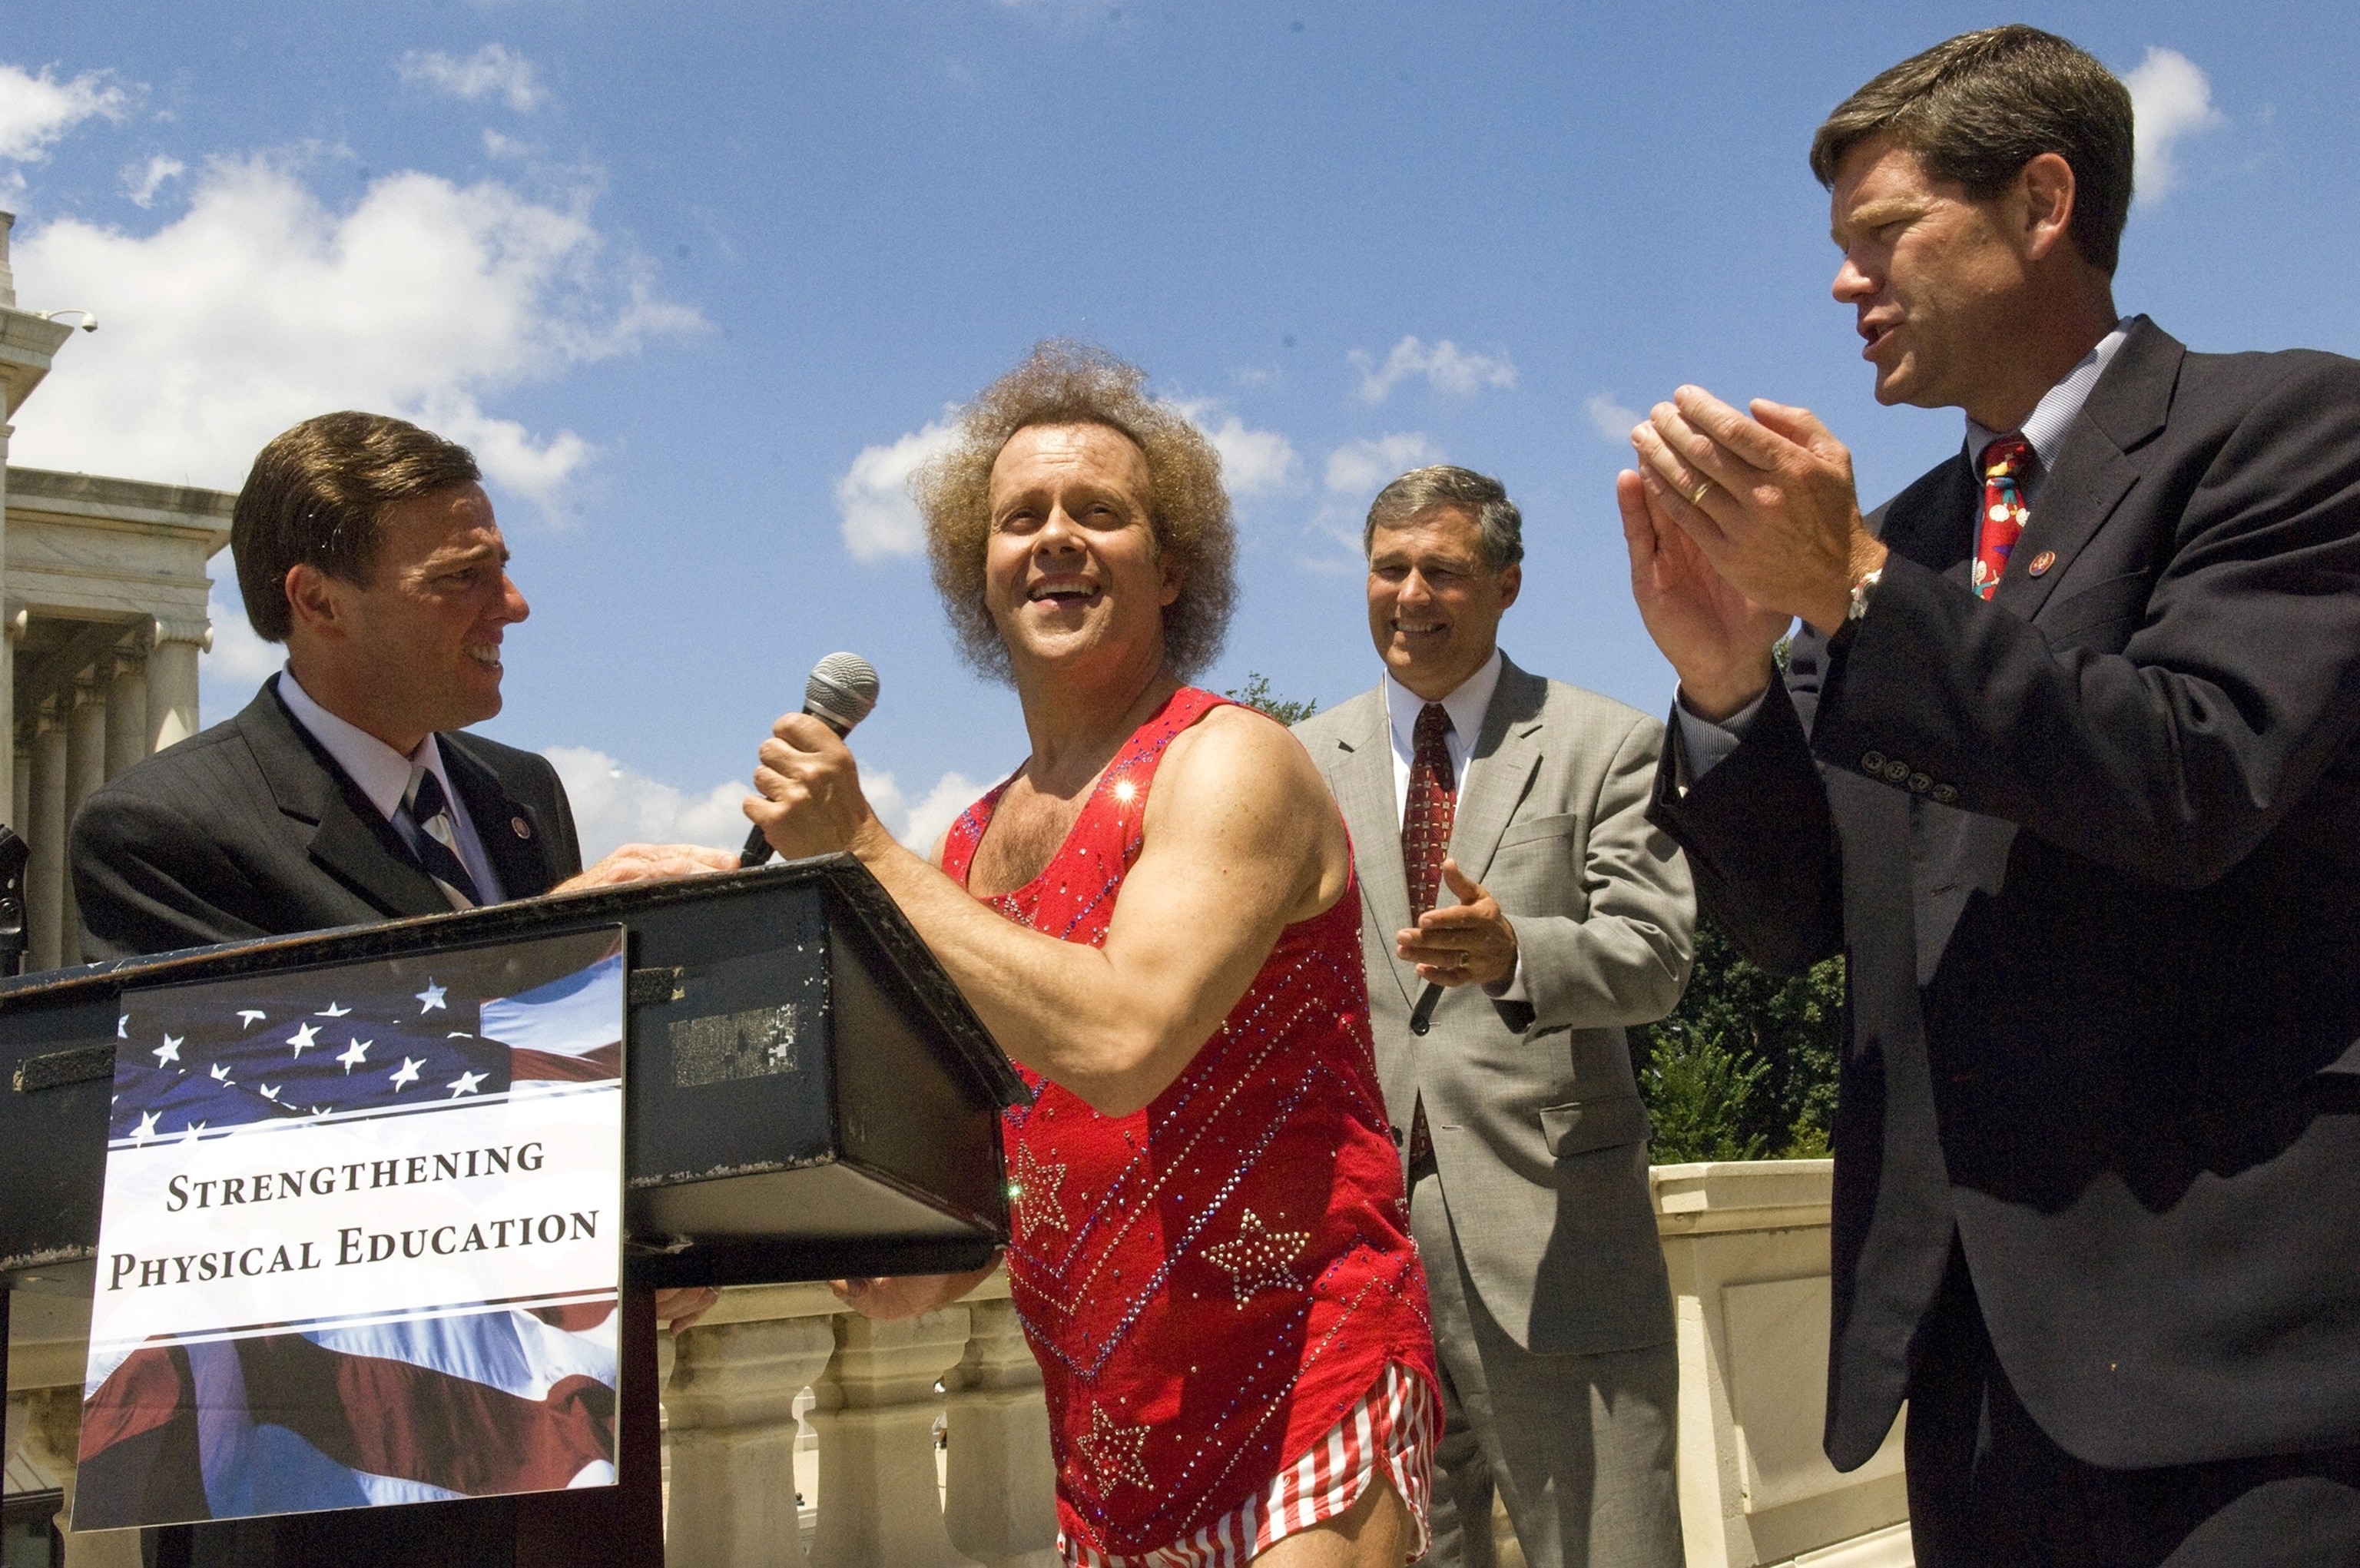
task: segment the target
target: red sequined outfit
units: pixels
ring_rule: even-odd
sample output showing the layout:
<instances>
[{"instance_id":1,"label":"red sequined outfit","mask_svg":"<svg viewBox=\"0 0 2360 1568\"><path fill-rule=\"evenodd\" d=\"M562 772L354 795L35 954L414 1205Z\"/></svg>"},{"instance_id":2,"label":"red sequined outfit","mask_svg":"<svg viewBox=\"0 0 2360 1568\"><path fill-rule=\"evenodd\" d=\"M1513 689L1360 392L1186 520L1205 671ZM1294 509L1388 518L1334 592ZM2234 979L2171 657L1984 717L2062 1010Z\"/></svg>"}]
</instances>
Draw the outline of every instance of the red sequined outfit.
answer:
<instances>
[{"instance_id":1,"label":"red sequined outfit","mask_svg":"<svg viewBox=\"0 0 2360 1568\"><path fill-rule=\"evenodd\" d=\"M1388 1133L1369 1032L1356 883L1325 913L1286 928L1249 990L1177 1080L1139 1113L1103 1117L1068 1091L1026 1072L1038 1099L1005 1118L1016 1214L1009 1263L1012 1296L1043 1374L1068 1555L1135 1556L1180 1541L1245 1505L1384 1381L1388 1364L1405 1365L1431 1387L1436 1375L1424 1277L1409 1232L1397 1153ZM1057 855L1031 884L985 902L1014 922L1065 940L1101 946L1124 875L1142 850L1149 784L1170 740L1224 699L1185 687L1142 725L1106 770ZM947 835L943 869L962 884L1004 784L966 812Z\"/></svg>"}]
</instances>

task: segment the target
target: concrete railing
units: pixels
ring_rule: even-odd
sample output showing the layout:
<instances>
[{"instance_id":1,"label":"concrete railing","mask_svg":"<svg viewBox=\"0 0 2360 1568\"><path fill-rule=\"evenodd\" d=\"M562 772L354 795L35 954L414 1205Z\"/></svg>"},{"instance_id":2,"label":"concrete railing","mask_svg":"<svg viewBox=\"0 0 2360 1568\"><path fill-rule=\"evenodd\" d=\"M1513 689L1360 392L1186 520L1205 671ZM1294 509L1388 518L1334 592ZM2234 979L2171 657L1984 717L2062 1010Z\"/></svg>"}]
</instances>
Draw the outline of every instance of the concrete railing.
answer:
<instances>
[{"instance_id":1,"label":"concrete railing","mask_svg":"<svg viewBox=\"0 0 2360 1568\"><path fill-rule=\"evenodd\" d=\"M906 1321L880 1324L845 1311L823 1285L732 1288L699 1326L663 1344L670 1563L684 1568L1054 1568L1054 1480L1040 1377L998 1275L960 1305ZM1681 1365L1679 1493L1690 1568L1740 1568L1792 1563L1802 1568L1907 1568L1910 1561L1897 1433L1863 1470L1839 1476L1819 1450L1827 1342L1829 1161L1662 1166L1651 1177L1675 1298ZM83 1322L69 1302L18 1295L10 1369L10 1470L71 1486ZM135 1535L119 1532L70 1538L70 1568L128 1568L138 1562Z\"/></svg>"}]
</instances>

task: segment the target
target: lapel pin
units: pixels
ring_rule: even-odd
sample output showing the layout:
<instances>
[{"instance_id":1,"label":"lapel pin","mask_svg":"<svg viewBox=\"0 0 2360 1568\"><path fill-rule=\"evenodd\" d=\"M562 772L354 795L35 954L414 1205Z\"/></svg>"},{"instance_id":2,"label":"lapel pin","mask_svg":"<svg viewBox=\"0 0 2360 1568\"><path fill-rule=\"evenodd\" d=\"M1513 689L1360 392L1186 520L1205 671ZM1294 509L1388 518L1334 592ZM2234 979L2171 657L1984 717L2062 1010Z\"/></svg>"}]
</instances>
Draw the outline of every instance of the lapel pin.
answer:
<instances>
[{"instance_id":1,"label":"lapel pin","mask_svg":"<svg viewBox=\"0 0 2360 1568\"><path fill-rule=\"evenodd\" d=\"M528 822L520 816L511 817L510 827L518 839L529 840L531 837L531 828Z\"/></svg>"},{"instance_id":2,"label":"lapel pin","mask_svg":"<svg viewBox=\"0 0 2360 1568\"><path fill-rule=\"evenodd\" d=\"M2055 552L2044 550L2034 556L2028 565L2028 576L2037 576L2044 575L2056 564L2057 558Z\"/></svg>"}]
</instances>

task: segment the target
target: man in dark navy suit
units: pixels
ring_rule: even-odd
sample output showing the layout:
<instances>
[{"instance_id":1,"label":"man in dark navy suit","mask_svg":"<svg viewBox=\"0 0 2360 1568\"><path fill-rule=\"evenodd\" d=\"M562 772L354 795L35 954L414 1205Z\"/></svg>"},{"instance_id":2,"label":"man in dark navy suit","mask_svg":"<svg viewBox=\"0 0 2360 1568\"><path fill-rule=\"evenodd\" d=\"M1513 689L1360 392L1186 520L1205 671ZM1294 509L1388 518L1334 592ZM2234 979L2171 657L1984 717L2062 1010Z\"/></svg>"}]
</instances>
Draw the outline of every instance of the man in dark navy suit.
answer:
<instances>
[{"instance_id":1,"label":"man in dark navy suit","mask_svg":"<svg viewBox=\"0 0 2360 1568\"><path fill-rule=\"evenodd\" d=\"M1846 450L1807 411L1760 400L1743 413L1691 386L1653 411L1617 487L1639 609L1681 685L1652 813L1688 850L1702 902L1752 957L1785 969L1846 953L1852 1005L1837 1127L1828 1453L1848 1469L1872 1455L1906 1398L1912 1529L1920 1565L2360 1563L2360 363L2321 353L2202 356L2114 306L2110 284L2131 192L2132 104L2104 68L2061 38L2014 26L1953 38L1881 74L1836 109L1816 137L1811 164L1831 192L1837 300L1854 308L1880 401L1964 410L1964 448L1868 518L1860 514ZM1796 616L1804 621L1781 679L1772 654Z\"/></svg>"},{"instance_id":2,"label":"man in dark navy suit","mask_svg":"<svg viewBox=\"0 0 2360 1568\"><path fill-rule=\"evenodd\" d=\"M89 957L121 956L442 912L558 891L736 866L736 856L690 846L626 846L585 872L563 788L545 758L460 731L499 712L504 631L530 611L506 568L509 554L473 458L463 447L398 419L344 411L304 421L265 446L239 496L231 536L242 598L258 635L288 645L288 663L240 714L125 772L89 797L74 822L70 856ZM692 1321L709 1292L625 1293L623 1334L632 1410L621 1486L599 1491L472 1500L180 1528L155 1532L150 1561L178 1568L281 1568L330 1560L424 1568L661 1562L661 1511L654 1459L653 1321Z\"/></svg>"}]
</instances>

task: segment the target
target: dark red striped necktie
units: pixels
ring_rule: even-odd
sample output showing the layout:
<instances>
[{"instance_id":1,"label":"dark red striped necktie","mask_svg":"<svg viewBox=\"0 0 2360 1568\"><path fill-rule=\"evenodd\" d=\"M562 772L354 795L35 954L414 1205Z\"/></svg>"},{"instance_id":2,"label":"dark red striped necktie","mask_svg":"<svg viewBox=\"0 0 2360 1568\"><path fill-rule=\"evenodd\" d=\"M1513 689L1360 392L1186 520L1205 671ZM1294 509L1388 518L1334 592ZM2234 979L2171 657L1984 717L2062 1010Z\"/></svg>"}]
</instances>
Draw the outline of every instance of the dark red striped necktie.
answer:
<instances>
[{"instance_id":1,"label":"dark red striped necktie","mask_svg":"<svg viewBox=\"0 0 2360 1568\"><path fill-rule=\"evenodd\" d=\"M1454 821L1456 782L1448 740L1454 726L1441 703L1426 703L1415 722L1402 837L1413 919L1433 909L1437 901Z\"/></svg>"}]
</instances>

